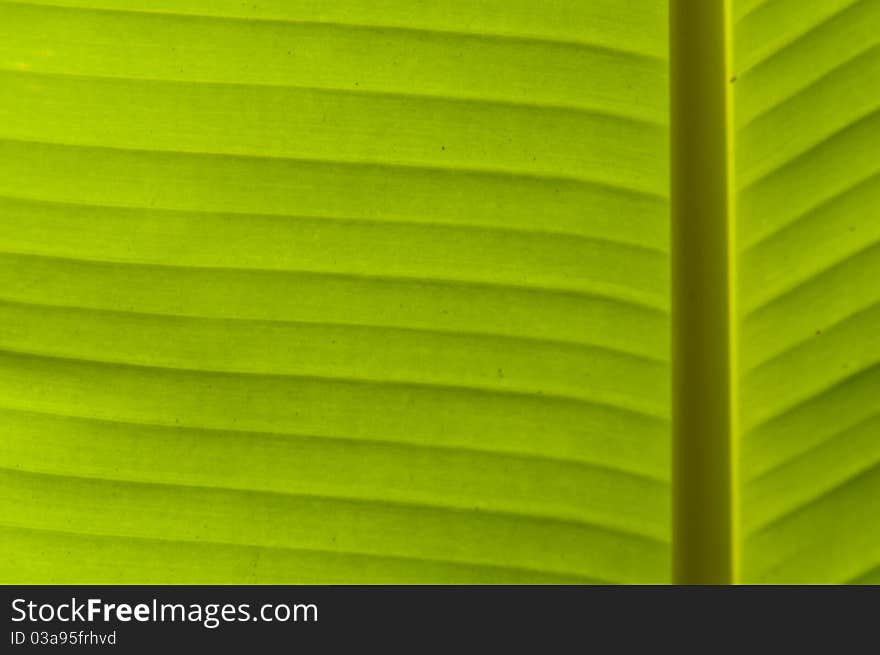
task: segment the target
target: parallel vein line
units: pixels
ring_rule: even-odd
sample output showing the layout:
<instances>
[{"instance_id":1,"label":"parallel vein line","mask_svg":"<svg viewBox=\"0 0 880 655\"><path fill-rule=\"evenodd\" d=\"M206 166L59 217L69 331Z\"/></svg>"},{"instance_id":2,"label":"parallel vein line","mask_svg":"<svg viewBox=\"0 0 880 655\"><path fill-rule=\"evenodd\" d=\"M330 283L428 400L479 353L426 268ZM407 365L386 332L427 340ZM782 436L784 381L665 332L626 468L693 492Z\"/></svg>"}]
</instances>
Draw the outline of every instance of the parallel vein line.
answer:
<instances>
[{"instance_id":1,"label":"parallel vein line","mask_svg":"<svg viewBox=\"0 0 880 655\"><path fill-rule=\"evenodd\" d=\"M327 165L351 168L373 168L476 177L510 178L514 180L529 180L551 184L556 183L596 186L642 197L649 197L668 202L668 195L608 181L558 173L489 167L469 167L431 163L395 162L381 160L316 158L229 152L215 152L191 150L141 148L101 144L90 144L39 140L0 136L0 143L9 143L75 150L94 150L127 153L140 153L156 155L172 155L221 159L282 162L305 165Z\"/></svg>"},{"instance_id":2,"label":"parallel vein line","mask_svg":"<svg viewBox=\"0 0 880 655\"><path fill-rule=\"evenodd\" d=\"M829 81L842 70L864 57L871 55L874 51L880 48L880 44L874 44L860 51L849 57L807 84L780 98L774 100L773 104L769 105L737 127L737 132L741 133L746 131L754 124L784 106L793 102L814 89Z\"/></svg>"},{"instance_id":3,"label":"parallel vein line","mask_svg":"<svg viewBox=\"0 0 880 655\"><path fill-rule=\"evenodd\" d=\"M821 441L774 464L770 468L759 470L743 482L750 484L760 483L774 476L782 470L799 461L805 461L822 449L829 446L834 446L838 440L852 432L861 428L880 418L880 410L852 425L828 435Z\"/></svg>"},{"instance_id":4,"label":"parallel vein line","mask_svg":"<svg viewBox=\"0 0 880 655\"><path fill-rule=\"evenodd\" d=\"M525 283L503 282L488 280L445 278L417 275L399 275L274 268L223 266L184 265L135 261L61 256L19 251L0 250L0 257L4 256L65 262L135 268L149 268L162 270L195 271L298 276L360 281L365 282L417 283L455 288L475 288L531 292L550 295L600 299L616 302L623 306L642 308L666 314L667 308L662 298L635 288L629 289L610 284L598 285L593 288L559 287Z\"/></svg>"},{"instance_id":5,"label":"parallel vein line","mask_svg":"<svg viewBox=\"0 0 880 655\"><path fill-rule=\"evenodd\" d=\"M734 23L736 25L743 21L752 17L753 15L766 8L773 0L760 0L737 18ZM733 4L734 8L736 7L735 1Z\"/></svg>"},{"instance_id":6,"label":"parallel vein line","mask_svg":"<svg viewBox=\"0 0 880 655\"><path fill-rule=\"evenodd\" d=\"M845 5L816 23L810 26L805 30L792 36L784 41L756 62L753 63L739 72L739 76L744 76L755 69L766 64L787 50L795 46L800 42L809 36L823 29L829 24L863 2L865 0L855 0L849 4Z\"/></svg>"},{"instance_id":7,"label":"parallel vein line","mask_svg":"<svg viewBox=\"0 0 880 655\"><path fill-rule=\"evenodd\" d=\"M526 236L562 237L583 242L616 247L630 248L638 252L655 255L668 255L668 249L635 241L539 227L502 225L490 223L474 223L450 221L426 220L388 216L381 218L310 214L249 212L238 210L192 210L164 207L72 201L22 196L0 193L0 200L28 204L85 209L105 210L112 209L135 213L219 217L262 218L295 223L299 221L317 221L347 225L422 227Z\"/></svg>"},{"instance_id":8,"label":"parallel vein line","mask_svg":"<svg viewBox=\"0 0 880 655\"><path fill-rule=\"evenodd\" d=\"M874 363L854 371L845 377L834 381L833 383L820 390L813 392L808 396L788 405L783 408L778 408L769 416L750 426L747 432L753 432L769 424L785 417L795 414L804 407L820 399L826 395L874 373L880 371L880 363Z\"/></svg>"},{"instance_id":9,"label":"parallel vein line","mask_svg":"<svg viewBox=\"0 0 880 655\"><path fill-rule=\"evenodd\" d=\"M103 315L129 316L164 319L180 319L197 322L234 323L257 325L359 329L448 337L476 338L535 345L548 345L569 347L618 355L649 364L669 364L668 359L664 359L632 350L626 350L602 344L554 338L466 330L403 326L375 323L341 322L310 320L224 316L216 316L148 311L120 308L108 308L69 304L48 303L8 298L0 296L0 305L52 310L65 310Z\"/></svg>"},{"instance_id":10,"label":"parallel vein line","mask_svg":"<svg viewBox=\"0 0 880 655\"><path fill-rule=\"evenodd\" d=\"M226 493L237 495L284 499L303 499L357 506L380 507L399 510L424 510L462 514L473 514L507 520L522 521L539 524L550 524L565 527L579 527L640 540L665 543L654 535L612 526L601 522L567 516L493 508L474 507L470 505L464 505L416 500L389 499L363 496L350 496L236 487L143 479L112 478L108 476L80 475L64 472L31 470L20 467L0 466L0 470L30 477L114 484L122 486L190 490Z\"/></svg>"},{"instance_id":11,"label":"parallel vein line","mask_svg":"<svg viewBox=\"0 0 880 655\"><path fill-rule=\"evenodd\" d=\"M855 575L850 577L845 582L841 583L845 585L862 584L859 582L872 576L876 573L880 572L880 561L864 569Z\"/></svg>"},{"instance_id":12,"label":"parallel vein line","mask_svg":"<svg viewBox=\"0 0 880 655\"><path fill-rule=\"evenodd\" d=\"M166 85L207 87L211 86L224 87L265 88L310 92L328 95L352 96L362 98L385 98L468 105L486 106L501 109L520 109L579 114L653 128L666 128L666 123L626 113L571 103L557 103L473 96L406 92L394 90L375 90L371 89L305 85L284 83L231 81L151 77L139 76L106 75L12 69L0 65L0 75L68 79L101 82L119 81L152 83Z\"/></svg>"},{"instance_id":13,"label":"parallel vein line","mask_svg":"<svg viewBox=\"0 0 880 655\"><path fill-rule=\"evenodd\" d=\"M875 474L880 473L880 460L872 463L865 468L847 477L839 483L804 502L797 505L768 521L755 527L750 533L750 538L771 531L796 514L803 513L833 494L839 493L866 479Z\"/></svg>"},{"instance_id":14,"label":"parallel vein line","mask_svg":"<svg viewBox=\"0 0 880 655\"><path fill-rule=\"evenodd\" d=\"M668 486L668 479L637 470L588 460L575 455L565 457L542 453L479 447L473 445L445 444L425 442L417 442L369 437L350 437L325 434L312 434L242 429L235 426L221 428L175 423L164 423L63 413L37 409L13 407L2 405L0 413L6 412L88 423L108 424L123 427L153 428L171 431L203 433L208 436L229 435L267 439L326 442L356 446L370 446L429 452L471 454L530 462L538 462L562 466L574 466ZM623 413L630 413L623 410L617 410Z\"/></svg>"},{"instance_id":15,"label":"parallel vein line","mask_svg":"<svg viewBox=\"0 0 880 655\"><path fill-rule=\"evenodd\" d=\"M18 0L2 0L4 4L71 11L136 16L165 16L186 19L199 19L244 23L291 25L322 27L379 32L392 32L438 36L442 38L466 38L491 41L511 41L517 43L528 43L540 46L560 46L591 50L615 56L663 62L665 57L645 52L584 41L576 39L500 32L454 30L402 25L391 25L269 17L238 16L189 12L177 12L140 9L117 9L59 5L48 2L26 2Z\"/></svg>"},{"instance_id":16,"label":"parallel vein line","mask_svg":"<svg viewBox=\"0 0 880 655\"><path fill-rule=\"evenodd\" d=\"M395 560L415 564L419 563L463 566L481 569L562 576L569 576L592 584L595 579L591 577L564 571L494 564L488 562L463 559L448 559L421 557L414 555L331 549L305 548L289 546L228 542L213 540L173 538L153 536L119 534L82 530L76 531L35 527L22 524L1 523L0 530L16 530L26 532L56 535L151 543L197 545L238 549L252 549L256 551L272 551L320 555L337 555L371 559Z\"/></svg>"},{"instance_id":17,"label":"parallel vein line","mask_svg":"<svg viewBox=\"0 0 880 655\"><path fill-rule=\"evenodd\" d=\"M22 358L60 361L112 368L124 368L154 371L163 371L187 374L213 375L229 377L245 377L294 380L303 382L330 383L410 389L419 389L436 393L455 392L515 399L529 398L540 401L573 403L597 407L629 411L636 415L657 420L666 420L665 414L629 406L624 403L583 397L555 392L547 392L536 390L516 390L474 385L449 384L421 381L387 380L350 376L327 376L284 373L219 370L177 366L93 359L64 355L31 352L0 347L0 353Z\"/></svg>"},{"instance_id":18,"label":"parallel vein line","mask_svg":"<svg viewBox=\"0 0 880 655\"><path fill-rule=\"evenodd\" d=\"M780 359L806 347L813 345L816 341L811 336L807 336L760 360L752 366L748 368L748 374L751 375L758 372L775 363ZM823 333L830 336L836 330L844 327L848 324L857 320L872 312L880 306L880 300L856 311L846 315L838 320L824 326Z\"/></svg>"},{"instance_id":19,"label":"parallel vein line","mask_svg":"<svg viewBox=\"0 0 880 655\"><path fill-rule=\"evenodd\" d=\"M793 295L803 288L815 283L839 269L849 261L866 255L880 248L880 241L871 241L856 251L848 253L841 258L832 262L818 271L812 273L754 307L750 308L744 315L744 320L748 320L756 314L779 302L780 300Z\"/></svg>"},{"instance_id":20,"label":"parallel vein line","mask_svg":"<svg viewBox=\"0 0 880 655\"><path fill-rule=\"evenodd\" d=\"M880 115L880 107L876 107L854 118L834 131L823 136L799 152L773 166L745 184L738 189L738 193L747 193L769 178L780 175L796 163L807 161L821 153L823 147L827 146L837 139L846 135L855 129L869 122Z\"/></svg>"},{"instance_id":21,"label":"parallel vein line","mask_svg":"<svg viewBox=\"0 0 880 655\"><path fill-rule=\"evenodd\" d=\"M852 194L870 185L880 181L880 172L873 172L867 176L858 180L808 208L774 229L761 235L758 239L753 241L740 251L740 255L747 254L768 242L785 231L793 228L805 220L813 216L820 211L826 211L834 208L836 204L846 199Z\"/></svg>"}]
</instances>

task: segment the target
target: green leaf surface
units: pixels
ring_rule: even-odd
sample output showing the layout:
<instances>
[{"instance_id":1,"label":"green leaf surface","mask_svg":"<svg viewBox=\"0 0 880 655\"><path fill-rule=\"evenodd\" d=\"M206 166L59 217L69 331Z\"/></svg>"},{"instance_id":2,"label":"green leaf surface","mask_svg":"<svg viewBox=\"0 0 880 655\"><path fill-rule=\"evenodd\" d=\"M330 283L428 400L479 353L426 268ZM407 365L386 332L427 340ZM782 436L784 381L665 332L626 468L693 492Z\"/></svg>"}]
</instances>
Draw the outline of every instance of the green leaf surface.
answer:
<instances>
[{"instance_id":1,"label":"green leaf surface","mask_svg":"<svg viewBox=\"0 0 880 655\"><path fill-rule=\"evenodd\" d=\"M555 0L264 2L92 0L0 3L0 280L0 413L3 422L0 578L8 582L661 582L669 579L667 87L665 1Z\"/></svg>"},{"instance_id":2,"label":"green leaf surface","mask_svg":"<svg viewBox=\"0 0 880 655\"><path fill-rule=\"evenodd\" d=\"M673 397L671 343L687 317L675 314L670 205L670 0L0 0L0 583L662 583L672 581L677 532L673 533L673 413L700 394ZM726 0L726 34L707 46L727 53L728 78L716 99L730 115L687 117L716 121L730 169L720 186L725 215L701 217L730 239L714 255L731 280L704 291L729 313L729 335L699 334L722 355L730 407L694 407L724 421L724 433L696 435L719 447L732 474L724 514L734 582L880 583L880 23L880 0Z\"/></svg>"},{"instance_id":3,"label":"green leaf surface","mask_svg":"<svg viewBox=\"0 0 880 655\"><path fill-rule=\"evenodd\" d=\"M880 3L876 0L826 0L810 2L776 0L759 3L738 2L739 19L734 25L734 104L736 176L737 295L742 549L741 575L745 581L838 583L880 581L880 297Z\"/></svg>"}]
</instances>

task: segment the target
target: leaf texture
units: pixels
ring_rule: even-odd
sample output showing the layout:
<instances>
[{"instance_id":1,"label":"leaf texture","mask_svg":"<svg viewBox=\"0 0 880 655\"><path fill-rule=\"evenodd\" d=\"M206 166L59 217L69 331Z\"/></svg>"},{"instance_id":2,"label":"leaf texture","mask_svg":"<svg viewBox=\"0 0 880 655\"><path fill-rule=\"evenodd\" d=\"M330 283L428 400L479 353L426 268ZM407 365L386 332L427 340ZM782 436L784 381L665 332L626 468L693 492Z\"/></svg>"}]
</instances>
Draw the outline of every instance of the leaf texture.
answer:
<instances>
[{"instance_id":1,"label":"leaf texture","mask_svg":"<svg viewBox=\"0 0 880 655\"><path fill-rule=\"evenodd\" d=\"M670 566L668 87L667 0L454 0L450 2L233 0L1 0L0 25L0 582L667 582ZM880 583L880 0L731 0L733 255L736 554L741 582Z\"/></svg>"},{"instance_id":2,"label":"leaf texture","mask_svg":"<svg viewBox=\"0 0 880 655\"><path fill-rule=\"evenodd\" d=\"M815 583L880 582L880 298L880 2L874 0L769 0L735 3L733 96L735 111L737 285L741 503L742 577L746 582Z\"/></svg>"},{"instance_id":3,"label":"leaf texture","mask_svg":"<svg viewBox=\"0 0 880 655\"><path fill-rule=\"evenodd\" d=\"M0 481L0 577L5 582L664 582L669 578L669 364L667 27L665 0L455 0L450 2L271 0L55 0L48 2L0 2ZM802 376L804 398L836 383L818 401L877 390L870 362L847 360L854 369L838 381ZM777 202L790 169L753 187L750 236L771 234L759 205ZM875 296L837 296L839 331L866 329ZM835 257L875 262L866 214L856 233L842 234ZM745 356L761 361L797 342L797 335L774 329ZM799 198L813 204L858 180L854 169ZM779 462L811 444L780 439L756 463ZM745 321L744 330L764 333L759 320L800 297L785 294ZM753 69L755 114L769 111L763 93L769 62ZM770 416L802 397L789 386L773 407L756 407L748 416ZM849 440L870 440L870 416L854 416ZM830 262L806 261L780 291ZM744 141L787 108L783 105L743 130ZM802 288L812 293L832 284L841 270ZM860 180L878 162L862 149ZM850 138L873 125L866 107ZM842 357L829 331L823 357ZM745 177L770 170L757 154ZM869 180L852 193L877 194ZM858 56L873 62L868 38ZM863 2L854 11L876 11L877 3ZM779 564L754 562L761 575ZM761 245L742 256L760 258Z\"/></svg>"}]
</instances>

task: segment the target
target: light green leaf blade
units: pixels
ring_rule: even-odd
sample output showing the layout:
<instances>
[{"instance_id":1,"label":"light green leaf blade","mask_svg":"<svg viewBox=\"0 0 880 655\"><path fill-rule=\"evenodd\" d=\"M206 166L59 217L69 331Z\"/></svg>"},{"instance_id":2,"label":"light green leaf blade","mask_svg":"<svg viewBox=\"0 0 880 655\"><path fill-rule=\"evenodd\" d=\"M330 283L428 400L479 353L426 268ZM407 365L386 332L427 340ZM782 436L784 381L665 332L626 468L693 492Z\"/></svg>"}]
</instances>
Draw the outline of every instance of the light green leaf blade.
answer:
<instances>
[{"instance_id":1,"label":"light green leaf blade","mask_svg":"<svg viewBox=\"0 0 880 655\"><path fill-rule=\"evenodd\" d=\"M668 279L666 4L663 0L495 0L419 3L401 1L59 1L0 3L0 419L0 578L5 582L663 582L669 578Z\"/></svg>"},{"instance_id":2,"label":"light green leaf blade","mask_svg":"<svg viewBox=\"0 0 880 655\"><path fill-rule=\"evenodd\" d=\"M741 579L746 582L840 583L877 581L880 570L880 249L880 2L873 0L735 2L733 98L735 111L737 286L741 504Z\"/></svg>"}]
</instances>

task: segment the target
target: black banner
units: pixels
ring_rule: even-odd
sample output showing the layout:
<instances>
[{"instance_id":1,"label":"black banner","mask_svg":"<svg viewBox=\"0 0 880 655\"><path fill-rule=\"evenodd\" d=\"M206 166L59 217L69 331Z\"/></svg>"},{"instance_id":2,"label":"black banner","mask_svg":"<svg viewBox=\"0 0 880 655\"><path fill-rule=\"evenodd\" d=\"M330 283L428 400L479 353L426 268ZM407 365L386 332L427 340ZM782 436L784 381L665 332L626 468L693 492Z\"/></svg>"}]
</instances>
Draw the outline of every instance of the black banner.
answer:
<instances>
[{"instance_id":1,"label":"black banner","mask_svg":"<svg viewBox=\"0 0 880 655\"><path fill-rule=\"evenodd\" d=\"M849 644L877 648L880 587L471 587L377 586L373 587L271 586L74 586L1 586L7 630L0 652L26 652L36 650L110 650L123 653L202 652L218 647L223 652L340 652L355 648L372 652L421 652L441 647L467 653L477 648L532 650L536 652L625 652L637 648L694 648L709 652L732 646L788 649L798 643L837 652Z\"/></svg>"}]
</instances>

